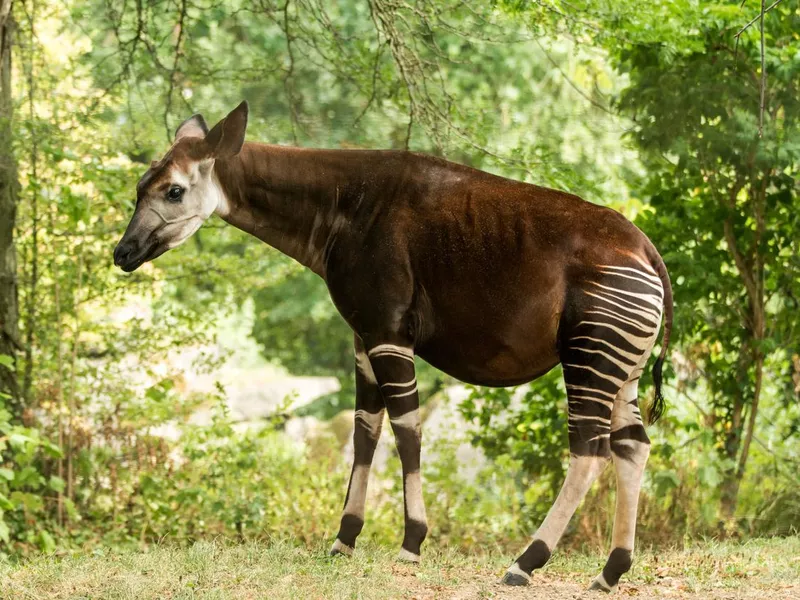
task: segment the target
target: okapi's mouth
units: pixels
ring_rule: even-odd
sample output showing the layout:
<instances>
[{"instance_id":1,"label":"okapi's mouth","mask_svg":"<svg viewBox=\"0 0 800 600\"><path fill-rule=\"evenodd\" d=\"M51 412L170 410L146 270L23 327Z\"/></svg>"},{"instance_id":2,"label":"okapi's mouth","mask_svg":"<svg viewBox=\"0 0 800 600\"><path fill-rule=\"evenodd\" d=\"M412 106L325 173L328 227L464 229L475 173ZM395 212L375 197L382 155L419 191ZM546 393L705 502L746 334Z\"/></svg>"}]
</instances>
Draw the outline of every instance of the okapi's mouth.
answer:
<instances>
[{"instance_id":1,"label":"okapi's mouth","mask_svg":"<svg viewBox=\"0 0 800 600\"><path fill-rule=\"evenodd\" d=\"M151 236L143 246L131 248L123 240L117 246L114 252L114 264L127 273L133 272L143 264L160 256L167 248L161 247L155 236Z\"/></svg>"}]
</instances>

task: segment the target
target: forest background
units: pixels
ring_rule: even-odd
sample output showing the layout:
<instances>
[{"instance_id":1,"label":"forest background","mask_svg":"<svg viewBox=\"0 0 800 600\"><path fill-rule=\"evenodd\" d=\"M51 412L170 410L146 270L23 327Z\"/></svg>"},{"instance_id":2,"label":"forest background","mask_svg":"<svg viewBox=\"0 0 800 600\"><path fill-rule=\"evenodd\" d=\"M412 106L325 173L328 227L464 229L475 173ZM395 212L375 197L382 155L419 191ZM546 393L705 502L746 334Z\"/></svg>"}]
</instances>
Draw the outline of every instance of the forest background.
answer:
<instances>
[{"instance_id":1,"label":"forest background","mask_svg":"<svg viewBox=\"0 0 800 600\"><path fill-rule=\"evenodd\" d=\"M9 558L212 539L273 540L312 545L334 536L346 485L348 424L353 404L352 339L320 280L277 252L212 218L189 243L128 276L113 267L112 252L134 207L136 180L168 147L178 123L197 111L214 123L244 98L250 102L249 140L330 148L393 148L427 152L502 175L570 191L623 212L653 239L672 275L676 313L666 378L667 416L649 433L654 443L641 501L640 538L642 545L679 544L705 536L735 538L794 534L800 520L800 247L800 128L800 4L685 0L624 1L298 0L0 0L0 553ZM566 403L559 370L518 391L470 388L456 400L445 398L455 381L419 362L420 386L427 412L448 401L464 425L436 443L435 457L424 465L432 544L464 548L518 548L536 527L557 493L567 463ZM234 360L285 374L336 377L339 389L297 409L290 402L246 428L236 422L222 382L206 393L187 392L186 372L173 357L190 355L193 371L211 373ZM565 543L606 546L613 513L613 478L606 472L574 520ZM385 482L372 502L365 535L377 543L393 544L403 520L398 460L390 455ZM285 433L290 420L312 417L322 425L299 446ZM468 477L458 469L458 445L467 441L485 458ZM211 416L202 424L191 417L201 409Z\"/></svg>"}]
</instances>

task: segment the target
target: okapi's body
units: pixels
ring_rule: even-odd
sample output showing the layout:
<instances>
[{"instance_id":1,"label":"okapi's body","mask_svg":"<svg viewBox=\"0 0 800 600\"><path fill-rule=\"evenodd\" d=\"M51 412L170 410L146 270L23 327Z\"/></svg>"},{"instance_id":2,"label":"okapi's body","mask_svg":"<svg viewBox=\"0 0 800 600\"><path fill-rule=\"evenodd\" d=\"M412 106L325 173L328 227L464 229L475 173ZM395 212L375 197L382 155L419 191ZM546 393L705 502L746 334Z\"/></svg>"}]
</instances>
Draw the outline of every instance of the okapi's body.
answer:
<instances>
[{"instance_id":1,"label":"okapi's body","mask_svg":"<svg viewBox=\"0 0 800 600\"><path fill-rule=\"evenodd\" d=\"M620 214L565 193L509 180L429 156L391 151L313 150L243 143L246 106L241 106L210 132L197 116L184 123L169 154L151 168L140 183L138 211L114 256L127 271L186 239L213 210L230 223L250 233L306 265L325 280L335 305L355 333L357 396L353 468L340 529L332 552L350 554L362 527L368 474L386 410L396 436L404 475L406 529L400 558L417 561L427 528L420 476L421 433L414 365L415 354L459 380L482 385L505 386L529 382L562 362L568 395L571 462L563 489L530 547L507 572L505 583L526 584L533 569L544 565L582 497L612 457L617 470L618 490L612 554L593 587L610 591L630 565L639 488L650 445L637 406L637 382L656 339L664 305L667 313L664 348L654 371L658 386L671 317L671 292L665 266L650 241ZM176 209L175 187L190 208ZM163 207L159 193L170 195Z\"/></svg>"}]
</instances>

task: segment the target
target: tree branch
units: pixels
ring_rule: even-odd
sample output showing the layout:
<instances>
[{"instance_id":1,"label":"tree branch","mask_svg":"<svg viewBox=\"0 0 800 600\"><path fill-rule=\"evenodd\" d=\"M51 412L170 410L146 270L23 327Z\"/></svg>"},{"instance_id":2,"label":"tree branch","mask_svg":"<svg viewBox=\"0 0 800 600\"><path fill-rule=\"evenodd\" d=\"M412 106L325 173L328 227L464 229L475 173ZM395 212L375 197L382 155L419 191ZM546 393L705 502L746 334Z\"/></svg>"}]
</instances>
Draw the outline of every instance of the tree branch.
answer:
<instances>
[{"instance_id":1,"label":"tree branch","mask_svg":"<svg viewBox=\"0 0 800 600\"><path fill-rule=\"evenodd\" d=\"M777 0L765 10L763 6L764 4L762 1L762 6L761 13L750 21L743 27L739 31L734 37L738 40L739 37L757 21L761 18L763 22L763 16L774 8L784 0Z\"/></svg>"},{"instance_id":2,"label":"tree branch","mask_svg":"<svg viewBox=\"0 0 800 600\"><path fill-rule=\"evenodd\" d=\"M723 224L725 239L744 284L752 305L755 306L758 296L758 288L750 268L745 258L738 247L737 240L734 230L733 221L736 209L736 198L743 187L745 182L738 178L728 195L728 206L731 212L726 218Z\"/></svg>"},{"instance_id":3,"label":"tree branch","mask_svg":"<svg viewBox=\"0 0 800 600\"><path fill-rule=\"evenodd\" d=\"M174 60L172 68L169 72L168 83L168 88L166 100L166 105L163 118L168 142L172 140L172 134L169 122L169 115L172 105L172 99L176 82L176 76L182 51L182 43L184 38L185 26L185 22L187 15L187 0L182 0L177 27L177 38L174 50Z\"/></svg>"}]
</instances>

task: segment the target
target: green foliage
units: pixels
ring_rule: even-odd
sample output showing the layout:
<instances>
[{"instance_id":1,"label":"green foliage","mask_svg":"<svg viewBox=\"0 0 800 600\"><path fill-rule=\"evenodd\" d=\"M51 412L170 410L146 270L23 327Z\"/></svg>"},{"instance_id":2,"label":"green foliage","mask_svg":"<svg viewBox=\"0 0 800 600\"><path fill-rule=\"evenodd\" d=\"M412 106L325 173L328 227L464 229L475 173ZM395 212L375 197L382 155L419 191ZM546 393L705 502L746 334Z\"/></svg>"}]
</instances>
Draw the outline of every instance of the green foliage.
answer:
<instances>
[{"instance_id":1,"label":"green foliage","mask_svg":"<svg viewBox=\"0 0 800 600\"><path fill-rule=\"evenodd\" d=\"M203 538L328 540L337 524L348 468L330 435L296 448L271 421L244 431L224 413L220 396L189 395L171 357L213 345L226 317L253 306L252 334L266 359L296 374L336 376L343 392L306 408L305 413L329 418L353 403L352 340L319 279L253 239L213 219L188 243L129 276L111 265L111 252L135 203L135 183L150 160L161 155L177 123L198 110L212 123L245 96L251 104L250 140L330 147L393 147L428 151L494 172L565 189L624 211L657 243L674 278L676 303L670 417L657 432L642 503L642 539L665 542L718 531L718 499L738 479L740 534L787 533L799 519L793 474L800 459L800 342L797 329L798 259L798 18L797 1L780 3L765 19L768 86L763 137L759 137L759 50L757 26L732 39L755 9L737 2L476 2L288 2L224 0L215 4L95 1L14 5L17 24L14 151L22 182L17 233L22 353L0 357L0 369L16 368L27 409L13 420L0 408L0 539L9 555L171 541L179 545ZM565 400L557 370L522 391L476 390L458 409L471 424L471 437L493 463L469 482L457 474L455 448L444 444L425 474L433 541L465 547L504 543L532 532L558 490L567 458ZM569 533L600 542L609 529L610 477L605 477ZM394 543L401 519L399 478L378 501L365 534L382 543ZM449 382L446 377L417 361L422 400ZM742 446L755 398L761 401L745 472ZM202 427L190 423L198 409L212 410L213 421ZM225 357L204 351L195 362L209 368ZM161 436L163 427L181 433L176 439Z\"/></svg>"},{"instance_id":2,"label":"green foliage","mask_svg":"<svg viewBox=\"0 0 800 600\"><path fill-rule=\"evenodd\" d=\"M56 546L47 518L48 510L45 503L52 500L53 493L63 490L64 480L56 475L47 475L41 468L41 458L45 456L51 458L60 456L61 452L59 448L41 435L37 429L11 423L11 413L6 409L4 400L0 398L0 456L4 457L0 465L0 538L1 546L0 556L6 556L12 540L16 543L48 553L52 552Z\"/></svg>"},{"instance_id":3,"label":"green foliage","mask_svg":"<svg viewBox=\"0 0 800 600\"><path fill-rule=\"evenodd\" d=\"M283 282L256 291L253 297L255 305L255 319L252 334L273 360L284 366L291 372L313 375L330 375L339 378L347 387L346 393L352 396L353 344L352 332L333 306L323 280L310 273L298 270L287 275Z\"/></svg>"},{"instance_id":4,"label":"green foliage","mask_svg":"<svg viewBox=\"0 0 800 600\"><path fill-rule=\"evenodd\" d=\"M181 457L139 477L140 493L133 499L132 512L125 520L133 537L136 523L142 523L141 536L151 539L191 540L221 536L242 539L268 539L275 536L307 541L322 539L337 519L341 490L346 489L346 476L336 446L329 439L317 445L313 454L294 446L271 426L257 426L251 430L237 430L227 417L224 404L220 404L209 426L188 428L176 449Z\"/></svg>"},{"instance_id":5,"label":"green foliage","mask_svg":"<svg viewBox=\"0 0 800 600\"><path fill-rule=\"evenodd\" d=\"M473 424L472 443L483 449L487 456L501 464L513 462L517 470L516 479L520 489L524 490L529 520L533 523L543 518L555 498L564 476L568 454L566 396L559 367L528 386L514 389L496 388L474 388L468 399L459 404L459 410L466 420Z\"/></svg>"},{"instance_id":6,"label":"green foliage","mask_svg":"<svg viewBox=\"0 0 800 600\"><path fill-rule=\"evenodd\" d=\"M766 58L769 90L762 137L759 133L759 71L755 68L758 45L753 35L744 36L737 46L727 28L741 18L733 12L714 11L700 21L697 37L704 42L704 51L686 51L668 58L653 45L635 45L618 52L617 62L630 76L631 84L620 97L620 108L639 116L633 135L648 158L649 179L644 189L653 209L637 221L659 247L669 249L665 257L676 282L678 342L684 348L695 372L681 383L690 390L702 382L707 395L705 421L714 430L723 462L723 502L731 511L747 458L750 430L743 415L756 412L765 378L786 376L785 367L800 340L796 329L798 282L797 242L800 223L795 191L800 155L800 107L794 84L800 74L800 44L795 37L799 20L794 11L781 8L764 20L769 46Z\"/></svg>"}]
</instances>

